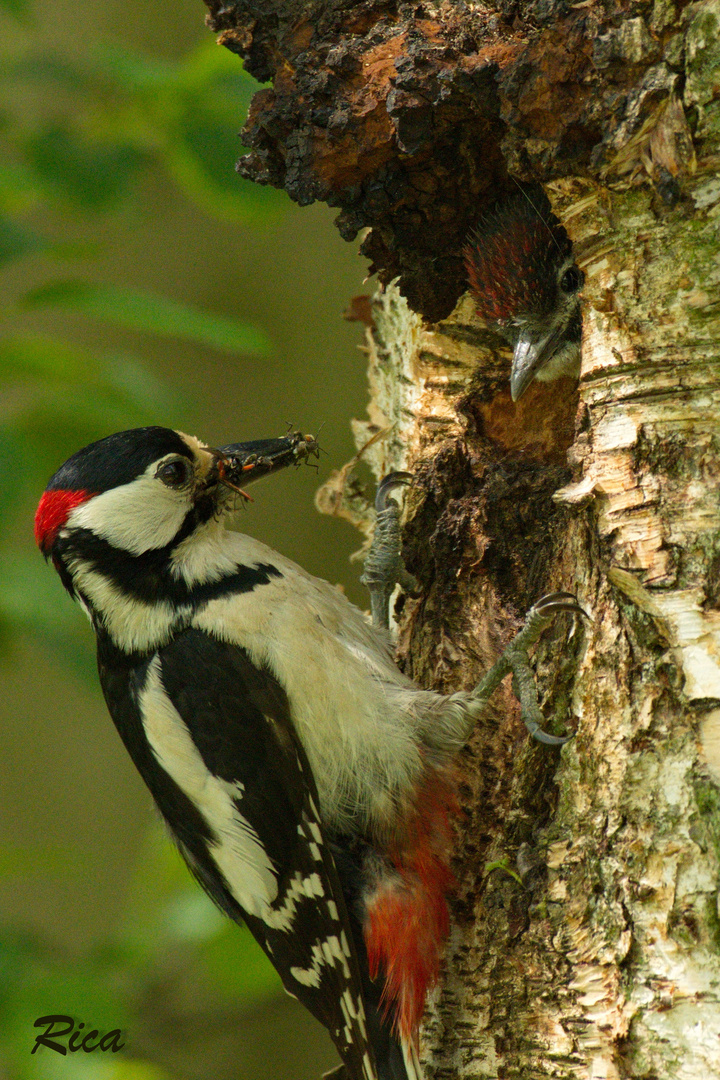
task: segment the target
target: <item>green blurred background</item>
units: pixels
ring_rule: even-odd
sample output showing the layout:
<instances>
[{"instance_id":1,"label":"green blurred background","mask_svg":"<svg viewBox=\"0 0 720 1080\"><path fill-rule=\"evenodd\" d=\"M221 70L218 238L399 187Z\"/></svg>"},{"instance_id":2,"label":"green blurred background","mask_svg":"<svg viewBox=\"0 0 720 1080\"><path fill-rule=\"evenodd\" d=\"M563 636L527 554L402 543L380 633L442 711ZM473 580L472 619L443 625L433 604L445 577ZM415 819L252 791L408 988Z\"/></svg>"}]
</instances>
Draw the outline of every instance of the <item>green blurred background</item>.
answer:
<instances>
[{"instance_id":1,"label":"green blurred background","mask_svg":"<svg viewBox=\"0 0 720 1080\"><path fill-rule=\"evenodd\" d=\"M96 683L91 629L32 545L32 516L48 476L76 448L114 430L155 422L180 428L216 444L283 434L288 424L313 433L322 425L320 472L302 467L259 486L247 514L247 529L365 603L349 556L359 539L345 524L318 516L311 501L319 481L353 454L348 419L365 411L365 384L361 329L340 316L362 287L365 265L335 231L327 207L296 208L283 194L242 182L234 172L243 117L256 85L205 28L202 0L151 5L114 0L0 0L0 306L0 680L0 1078L11 1080L284 1080L312 1080L337 1061L325 1035L289 997L246 932L224 921L191 880L157 822L150 800L112 728ZM38 1016L64 1013L102 1032L121 1027L127 1044L121 1054L31 1052Z\"/></svg>"}]
</instances>

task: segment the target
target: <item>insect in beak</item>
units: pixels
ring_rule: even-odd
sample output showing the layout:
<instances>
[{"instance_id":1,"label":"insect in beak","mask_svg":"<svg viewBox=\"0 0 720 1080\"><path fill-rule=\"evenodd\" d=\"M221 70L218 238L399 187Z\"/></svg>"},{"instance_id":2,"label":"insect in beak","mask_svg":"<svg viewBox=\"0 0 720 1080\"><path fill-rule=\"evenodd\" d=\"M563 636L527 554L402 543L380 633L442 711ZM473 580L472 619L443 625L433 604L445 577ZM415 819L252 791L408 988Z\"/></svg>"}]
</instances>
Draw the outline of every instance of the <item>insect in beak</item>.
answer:
<instances>
[{"instance_id":1,"label":"insect in beak","mask_svg":"<svg viewBox=\"0 0 720 1080\"><path fill-rule=\"evenodd\" d=\"M228 475L228 471L232 470L234 479L237 472L244 472L252 470L254 466L252 463L244 465L240 465L224 456L220 451L213 451L217 455L216 459L217 473L220 482L240 495L247 501L255 501L244 490L230 479Z\"/></svg>"}]
</instances>

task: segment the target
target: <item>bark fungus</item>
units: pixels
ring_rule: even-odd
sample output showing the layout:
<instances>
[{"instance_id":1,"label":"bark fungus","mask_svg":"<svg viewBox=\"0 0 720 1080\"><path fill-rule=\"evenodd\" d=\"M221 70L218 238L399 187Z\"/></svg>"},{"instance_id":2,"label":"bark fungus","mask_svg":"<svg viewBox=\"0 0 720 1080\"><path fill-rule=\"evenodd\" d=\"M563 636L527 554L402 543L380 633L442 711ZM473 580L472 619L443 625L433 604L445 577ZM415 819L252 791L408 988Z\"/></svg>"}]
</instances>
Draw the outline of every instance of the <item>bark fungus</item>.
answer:
<instances>
[{"instance_id":1,"label":"bark fungus","mask_svg":"<svg viewBox=\"0 0 720 1080\"><path fill-rule=\"evenodd\" d=\"M617 2L433 3L208 0L211 24L256 77L274 84L257 94L242 138L250 150L239 166L244 176L283 187L301 204L319 198L341 209L337 224L346 238L369 225L363 247L382 283L375 300L353 305L366 322L371 398L368 421L355 423L357 442L378 477L395 468L413 471L415 483L406 500L405 556L422 588L396 605L401 663L421 684L449 691L470 686L496 657L534 598L557 587L576 591L594 621L581 628L556 627L537 650L536 665L547 716L578 731L561 752L529 744L507 686L466 753L457 871L460 882L444 976L428 1011L422 1045L428 1078L720 1080L720 454L720 0L688 5ZM571 237L586 276L582 381L534 385L516 406L509 400L507 350L476 316L465 288L461 244L485 207L516 188L513 180L542 182ZM322 506L367 528L373 523L361 490L347 470L320 493Z\"/></svg>"}]
</instances>

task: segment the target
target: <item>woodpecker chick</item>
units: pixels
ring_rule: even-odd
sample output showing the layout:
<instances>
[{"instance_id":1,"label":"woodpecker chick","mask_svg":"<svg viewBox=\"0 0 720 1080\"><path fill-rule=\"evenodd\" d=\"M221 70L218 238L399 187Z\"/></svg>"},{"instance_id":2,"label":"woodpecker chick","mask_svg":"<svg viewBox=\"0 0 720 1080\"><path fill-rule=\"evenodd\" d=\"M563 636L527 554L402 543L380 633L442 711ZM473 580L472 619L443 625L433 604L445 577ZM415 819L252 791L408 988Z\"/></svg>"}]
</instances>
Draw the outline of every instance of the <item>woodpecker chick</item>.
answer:
<instances>
[{"instance_id":1,"label":"woodpecker chick","mask_svg":"<svg viewBox=\"0 0 720 1080\"><path fill-rule=\"evenodd\" d=\"M578 610L575 600L561 593L535 606L524 628L474 692L446 696L419 688L394 665L385 636L336 590L261 543L226 527L246 483L313 454L315 441L299 435L214 449L175 430L151 427L114 434L77 452L52 477L36 513L36 542L88 615L96 632L100 681L112 719L192 873L220 908L234 920L244 920L290 992L328 1029L344 1064L332 1075L343 1080L419 1080L418 1031L428 989L436 979L449 922L451 819L456 806L452 764L494 688L512 670L522 699L524 719L536 737L558 744L566 740L545 735L526 651L558 610Z\"/></svg>"},{"instance_id":2,"label":"woodpecker chick","mask_svg":"<svg viewBox=\"0 0 720 1080\"><path fill-rule=\"evenodd\" d=\"M563 375L575 376L579 373L582 327L580 292L584 283L584 274L574 261L571 242L562 224L552 212L549 201L541 189L533 190L532 194L520 193L500 204L484 217L465 245L464 252L469 284L479 315L502 334L513 348L510 387L513 401L517 401L533 380L552 381Z\"/></svg>"}]
</instances>

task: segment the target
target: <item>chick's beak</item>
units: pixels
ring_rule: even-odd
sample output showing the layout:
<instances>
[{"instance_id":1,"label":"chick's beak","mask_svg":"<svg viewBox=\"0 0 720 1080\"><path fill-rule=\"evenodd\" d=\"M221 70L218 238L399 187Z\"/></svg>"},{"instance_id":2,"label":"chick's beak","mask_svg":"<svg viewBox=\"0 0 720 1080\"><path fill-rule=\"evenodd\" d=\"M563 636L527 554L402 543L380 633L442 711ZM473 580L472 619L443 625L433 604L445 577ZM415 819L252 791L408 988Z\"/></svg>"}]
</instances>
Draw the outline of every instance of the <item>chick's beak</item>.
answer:
<instances>
[{"instance_id":1,"label":"chick's beak","mask_svg":"<svg viewBox=\"0 0 720 1080\"><path fill-rule=\"evenodd\" d=\"M516 402L527 389L539 370L550 360L560 346L563 335L563 327L555 327L548 334L541 336L528 329L523 330L515 345L511 369L510 386L512 400Z\"/></svg>"}]
</instances>

